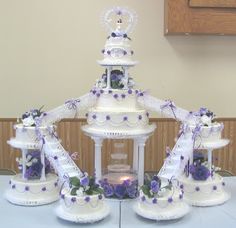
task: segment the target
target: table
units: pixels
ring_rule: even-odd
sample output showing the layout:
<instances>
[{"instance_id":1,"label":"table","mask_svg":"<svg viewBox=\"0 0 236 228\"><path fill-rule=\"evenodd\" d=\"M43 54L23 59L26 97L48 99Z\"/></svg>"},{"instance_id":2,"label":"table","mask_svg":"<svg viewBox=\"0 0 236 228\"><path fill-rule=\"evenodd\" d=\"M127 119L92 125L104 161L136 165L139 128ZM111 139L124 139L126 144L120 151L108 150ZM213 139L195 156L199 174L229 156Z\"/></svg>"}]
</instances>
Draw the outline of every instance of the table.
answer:
<instances>
[{"instance_id":1,"label":"table","mask_svg":"<svg viewBox=\"0 0 236 228\"><path fill-rule=\"evenodd\" d=\"M197 207L193 207L190 213L182 219L171 221L158 222L145 219L135 214L132 208L134 201L125 201L121 203L121 213L120 215L119 201L113 201L109 200L108 203L111 209L111 214L103 220L94 224L76 224L61 220L56 217L54 210L58 205L58 202L48 205L33 207L16 206L9 203L4 199L4 192L7 187L10 176L0 176L0 228L7 228L19 227L28 228L43 228L78 227L105 227L110 228L114 227L119 228L119 219L121 219L121 228L127 228L134 227L136 228L168 227L195 228L216 227L227 228L236 227L236 177L226 177L225 180L228 191L230 191L232 195L230 200L223 205L219 206L203 208Z\"/></svg>"}]
</instances>

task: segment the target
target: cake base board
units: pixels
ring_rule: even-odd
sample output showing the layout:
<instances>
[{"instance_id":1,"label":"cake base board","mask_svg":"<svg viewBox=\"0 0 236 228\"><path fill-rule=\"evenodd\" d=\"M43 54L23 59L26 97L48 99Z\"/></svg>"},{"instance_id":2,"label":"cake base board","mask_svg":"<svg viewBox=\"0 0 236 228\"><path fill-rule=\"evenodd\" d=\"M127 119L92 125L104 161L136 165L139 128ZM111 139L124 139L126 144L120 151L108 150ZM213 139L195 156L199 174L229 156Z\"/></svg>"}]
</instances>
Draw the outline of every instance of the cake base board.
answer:
<instances>
[{"instance_id":1,"label":"cake base board","mask_svg":"<svg viewBox=\"0 0 236 228\"><path fill-rule=\"evenodd\" d=\"M133 209L139 216L152 220L162 221L163 220L171 220L178 219L184 216L190 212L190 208L188 204L182 203L181 205L166 212L158 213L153 210L154 211L148 211L144 209L140 206L140 202L136 202L133 207Z\"/></svg>"},{"instance_id":2,"label":"cake base board","mask_svg":"<svg viewBox=\"0 0 236 228\"><path fill-rule=\"evenodd\" d=\"M110 211L110 207L106 204L105 203L102 209L96 212L88 214L72 214L64 210L62 206L61 205L56 208L55 212L58 218L59 217L61 219L72 222L77 223L94 223L103 219L109 215Z\"/></svg>"}]
</instances>

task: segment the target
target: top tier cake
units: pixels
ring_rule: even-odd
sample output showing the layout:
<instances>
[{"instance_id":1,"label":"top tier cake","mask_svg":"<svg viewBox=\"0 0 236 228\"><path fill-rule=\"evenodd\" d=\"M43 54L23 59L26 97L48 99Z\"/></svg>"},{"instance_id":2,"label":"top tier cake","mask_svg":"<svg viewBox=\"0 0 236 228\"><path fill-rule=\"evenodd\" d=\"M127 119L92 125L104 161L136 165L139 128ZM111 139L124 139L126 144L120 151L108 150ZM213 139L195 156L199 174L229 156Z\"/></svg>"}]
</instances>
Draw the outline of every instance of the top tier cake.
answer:
<instances>
[{"instance_id":1,"label":"top tier cake","mask_svg":"<svg viewBox=\"0 0 236 228\"><path fill-rule=\"evenodd\" d=\"M106 67L105 72L102 76L96 83L91 92L92 95L97 97L97 102L95 106L88 111L87 118L88 125L84 126L83 127L84 132L90 135L95 135L109 137L130 137L152 133L155 129L155 125L149 125L149 114L138 105L137 98L144 95L142 91L135 89L135 85L134 81L130 76L128 72L129 67L133 66L137 63L131 59L133 52L130 46L130 41L129 34L135 22L135 16L129 11L125 9L115 8L107 12L104 17L104 22L110 32L103 51L104 59L98 63ZM115 30L110 26L110 22L115 22Z\"/></svg>"}]
</instances>

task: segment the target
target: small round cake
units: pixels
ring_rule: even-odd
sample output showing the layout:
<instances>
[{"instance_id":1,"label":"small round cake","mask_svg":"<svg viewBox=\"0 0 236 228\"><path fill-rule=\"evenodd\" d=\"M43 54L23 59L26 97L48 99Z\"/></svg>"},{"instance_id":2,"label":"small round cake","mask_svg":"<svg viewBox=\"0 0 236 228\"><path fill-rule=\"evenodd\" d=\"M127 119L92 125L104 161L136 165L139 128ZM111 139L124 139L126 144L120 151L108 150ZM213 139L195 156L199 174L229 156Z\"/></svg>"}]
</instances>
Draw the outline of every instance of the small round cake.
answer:
<instances>
[{"instance_id":1,"label":"small round cake","mask_svg":"<svg viewBox=\"0 0 236 228\"><path fill-rule=\"evenodd\" d=\"M7 200L13 204L29 206L36 206L46 204L48 204L55 201L59 199L59 195L58 178L55 174L47 174L46 179L47 180L25 180L23 179L21 174L16 174L18 175L13 176L9 182L9 187L5 194Z\"/></svg>"},{"instance_id":2,"label":"small round cake","mask_svg":"<svg viewBox=\"0 0 236 228\"><path fill-rule=\"evenodd\" d=\"M82 223L90 223L98 221L106 217L110 212L110 210L108 206L104 201L104 197L102 194L88 195L79 196L70 194L70 189L64 188L61 192L61 196L60 205L56 210L56 212L57 216L61 218L66 220L71 221Z\"/></svg>"},{"instance_id":3,"label":"small round cake","mask_svg":"<svg viewBox=\"0 0 236 228\"><path fill-rule=\"evenodd\" d=\"M141 191L140 192L139 201L135 204L134 209L136 213L143 217L155 220L167 220L176 219L182 217L188 213L190 209L188 205L183 201L183 196L184 196L182 191L176 188L172 188L171 190L167 190L160 196L156 197L152 197L150 198Z\"/></svg>"},{"instance_id":4,"label":"small round cake","mask_svg":"<svg viewBox=\"0 0 236 228\"><path fill-rule=\"evenodd\" d=\"M225 191L225 182L224 182L222 177L215 173L214 176L202 181L198 180L195 180L191 177L182 176L179 180L181 189L184 191L184 198L186 202L194 206L212 206L222 204L227 201L230 197L230 194Z\"/></svg>"}]
</instances>

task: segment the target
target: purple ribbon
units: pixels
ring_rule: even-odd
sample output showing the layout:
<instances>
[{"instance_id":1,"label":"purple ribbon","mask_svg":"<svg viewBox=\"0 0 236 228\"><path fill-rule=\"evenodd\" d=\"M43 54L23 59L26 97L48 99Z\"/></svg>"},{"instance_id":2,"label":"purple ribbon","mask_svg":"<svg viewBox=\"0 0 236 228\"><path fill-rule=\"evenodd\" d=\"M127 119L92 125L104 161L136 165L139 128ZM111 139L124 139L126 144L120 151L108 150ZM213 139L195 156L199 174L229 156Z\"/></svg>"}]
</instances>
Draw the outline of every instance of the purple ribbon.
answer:
<instances>
[{"instance_id":1,"label":"purple ribbon","mask_svg":"<svg viewBox=\"0 0 236 228\"><path fill-rule=\"evenodd\" d=\"M161 105L160 108L162 111L167 108L170 108L173 114L175 119L177 119L176 116L174 109L175 111L176 109L176 107L174 103L172 103L174 102L170 100L166 100L165 104Z\"/></svg>"},{"instance_id":2,"label":"purple ribbon","mask_svg":"<svg viewBox=\"0 0 236 228\"><path fill-rule=\"evenodd\" d=\"M80 101L79 99L72 99L65 102L66 106L67 104L68 109L73 110L71 109L76 110L77 108L77 106Z\"/></svg>"}]
</instances>

